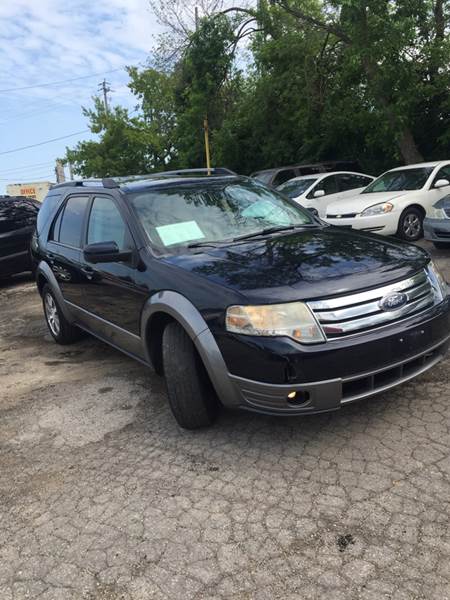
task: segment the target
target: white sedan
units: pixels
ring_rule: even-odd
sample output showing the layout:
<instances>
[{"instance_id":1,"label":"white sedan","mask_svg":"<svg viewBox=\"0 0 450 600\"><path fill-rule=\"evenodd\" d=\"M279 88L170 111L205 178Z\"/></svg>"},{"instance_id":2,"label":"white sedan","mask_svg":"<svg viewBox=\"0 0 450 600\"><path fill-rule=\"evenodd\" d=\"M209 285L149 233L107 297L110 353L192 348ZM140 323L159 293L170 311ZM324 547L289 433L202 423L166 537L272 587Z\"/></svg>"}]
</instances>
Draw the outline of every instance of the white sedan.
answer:
<instances>
[{"instance_id":1,"label":"white sedan","mask_svg":"<svg viewBox=\"0 0 450 600\"><path fill-rule=\"evenodd\" d=\"M277 190L281 192L322 218L325 217L327 205L331 202L351 196L363 189L375 179L372 176L354 172L336 171L337 172L321 173L302 176L291 179L277 187Z\"/></svg>"},{"instance_id":2,"label":"white sedan","mask_svg":"<svg viewBox=\"0 0 450 600\"><path fill-rule=\"evenodd\" d=\"M342 201L328 204L325 219L330 224L341 226L350 226L355 229L373 232L383 235L397 235L403 239L414 242L423 236L423 221L427 212L443 196L443 189L450 185L450 161L441 161L423 163L396 168L384 173L360 193Z\"/></svg>"}]
</instances>

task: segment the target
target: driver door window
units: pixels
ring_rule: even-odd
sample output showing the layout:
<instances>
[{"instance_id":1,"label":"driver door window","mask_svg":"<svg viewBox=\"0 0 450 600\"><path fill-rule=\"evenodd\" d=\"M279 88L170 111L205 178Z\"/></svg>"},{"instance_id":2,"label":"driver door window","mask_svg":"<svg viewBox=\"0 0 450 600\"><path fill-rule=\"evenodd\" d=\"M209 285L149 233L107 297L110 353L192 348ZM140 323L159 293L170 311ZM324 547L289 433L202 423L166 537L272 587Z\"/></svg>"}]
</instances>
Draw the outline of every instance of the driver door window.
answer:
<instances>
[{"instance_id":1,"label":"driver door window","mask_svg":"<svg viewBox=\"0 0 450 600\"><path fill-rule=\"evenodd\" d=\"M435 184L438 180L443 179L450 181L450 165L446 165L439 170L435 177L433 181L432 188Z\"/></svg>"},{"instance_id":2,"label":"driver door window","mask_svg":"<svg viewBox=\"0 0 450 600\"><path fill-rule=\"evenodd\" d=\"M332 194L337 193L338 191L336 179L337 178L333 175L323 178L308 194L306 198L310 199L314 198L314 193L319 190L324 190L326 196Z\"/></svg>"},{"instance_id":3,"label":"driver door window","mask_svg":"<svg viewBox=\"0 0 450 600\"><path fill-rule=\"evenodd\" d=\"M128 250L133 248L132 240L128 228L112 198L104 196L99 196L94 198L91 209L90 214L87 235L87 244L103 242L115 242L120 251Z\"/></svg>"}]
</instances>

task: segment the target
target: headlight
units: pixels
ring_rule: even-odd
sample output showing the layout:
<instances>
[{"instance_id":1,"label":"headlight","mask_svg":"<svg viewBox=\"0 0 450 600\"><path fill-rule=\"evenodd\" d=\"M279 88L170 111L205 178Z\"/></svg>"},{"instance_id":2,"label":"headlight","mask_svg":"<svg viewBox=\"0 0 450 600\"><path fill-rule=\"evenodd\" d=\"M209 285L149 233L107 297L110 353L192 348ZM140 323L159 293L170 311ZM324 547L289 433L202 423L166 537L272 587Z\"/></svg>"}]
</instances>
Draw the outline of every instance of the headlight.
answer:
<instances>
[{"instance_id":1,"label":"headlight","mask_svg":"<svg viewBox=\"0 0 450 600\"><path fill-rule=\"evenodd\" d=\"M446 281L433 261L430 261L428 268L428 273L434 289L438 301L445 299L448 293L448 287Z\"/></svg>"},{"instance_id":2,"label":"headlight","mask_svg":"<svg viewBox=\"0 0 450 600\"><path fill-rule=\"evenodd\" d=\"M286 336L302 343L316 343L326 341L322 331L309 308L302 302L255 306L232 306L227 309L226 318L226 327L228 331L245 335L264 336Z\"/></svg>"},{"instance_id":3,"label":"headlight","mask_svg":"<svg viewBox=\"0 0 450 600\"><path fill-rule=\"evenodd\" d=\"M386 203L382 203L371 206L361 212L361 216L369 216L383 214L391 212L394 208L392 203L388 202Z\"/></svg>"},{"instance_id":4,"label":"headlight","mask_svg":"<svg viewBox=\"0 0 450 600\"><path fill-rule=\"evenodd\" d=\"M445 212L442 208L437 208L433 206L427 211L427 216L431 218L440 219L444 219L448 218Z\"/></svg>"}]
</instances>

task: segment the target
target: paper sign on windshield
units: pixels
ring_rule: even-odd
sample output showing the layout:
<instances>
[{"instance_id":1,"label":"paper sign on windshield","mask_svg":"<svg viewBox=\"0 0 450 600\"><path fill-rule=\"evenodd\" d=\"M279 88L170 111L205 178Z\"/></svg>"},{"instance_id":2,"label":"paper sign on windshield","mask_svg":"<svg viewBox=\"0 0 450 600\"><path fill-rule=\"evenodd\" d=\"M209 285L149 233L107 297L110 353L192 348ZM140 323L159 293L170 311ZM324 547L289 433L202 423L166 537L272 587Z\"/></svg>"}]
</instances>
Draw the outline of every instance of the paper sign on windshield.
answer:
<instances>
[{"instance_id":1,"label":"paper sign on windshield","mask_svg":"<svg viewBox=\"0 0 450 600\"><path fill-rule=\"evenodd\" d=\"M204 238L205 236L198 225L196 221L189 221L156 227L157 232L165 246L169 246Z\"/></svg>"}]
</instances>

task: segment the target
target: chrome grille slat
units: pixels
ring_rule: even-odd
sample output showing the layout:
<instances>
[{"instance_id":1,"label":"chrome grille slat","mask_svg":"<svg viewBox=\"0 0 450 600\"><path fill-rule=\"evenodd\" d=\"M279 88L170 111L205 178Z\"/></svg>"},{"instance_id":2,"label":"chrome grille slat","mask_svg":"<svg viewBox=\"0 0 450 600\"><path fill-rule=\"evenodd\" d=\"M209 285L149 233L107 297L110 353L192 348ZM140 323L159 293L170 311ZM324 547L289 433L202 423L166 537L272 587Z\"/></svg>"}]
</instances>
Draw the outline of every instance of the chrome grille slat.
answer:
<instances>
[{"instance_id":1,"label":"chrome grille slat","mask_svg":"<svg viewBox=\"0 0 450 600\"><path fill-rule=\"evenodd\" d=\"M326 336L331 339L386 325L426 309L433 305L436 300L434 288L425 270L416 275L400 282L392 284L357 294L322 300L307 302L319 322ZM391 293L400 291L404 293L407 300L406 304L397 310L383 311L380 307L380 300L385 296Z\"/></svg>"},{"instance_id":2,"label":"chrome grille slat","mask_svg":"<svg viewBox=\"0 0 450 600\"><path fill-rule=\"evenodd\" d=\"M307 303L313 311L320 310L327 310L335 308L341 308L373 300L380 299L388 293L396 291L403 291L414 287L427 281L427 276L424 271L406 280L364 292L327 300L313 301Z\"/></svg>"}]
</instances>

